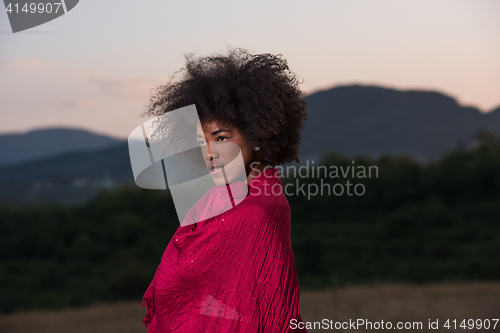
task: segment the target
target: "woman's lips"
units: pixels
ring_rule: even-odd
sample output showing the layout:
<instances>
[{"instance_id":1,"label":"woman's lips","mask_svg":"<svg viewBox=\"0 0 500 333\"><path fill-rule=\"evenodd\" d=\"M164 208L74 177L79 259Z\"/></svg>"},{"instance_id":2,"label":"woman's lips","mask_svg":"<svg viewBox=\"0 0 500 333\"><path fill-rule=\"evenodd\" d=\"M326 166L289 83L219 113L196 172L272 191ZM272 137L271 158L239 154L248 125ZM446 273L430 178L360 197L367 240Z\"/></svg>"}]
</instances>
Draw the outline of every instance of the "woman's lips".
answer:
<instances>
[{"instance_id":1,"label":"woman's lips","mask_svg":"<svg viewBox=\"0 0 500 333\"><path fill-rule=\"evenodd\" d=\"M209 167L209 172L212 174L221 172L223 170L223 166L219 165L214 165L213 167Z\"/></svg>"}]
</instances>

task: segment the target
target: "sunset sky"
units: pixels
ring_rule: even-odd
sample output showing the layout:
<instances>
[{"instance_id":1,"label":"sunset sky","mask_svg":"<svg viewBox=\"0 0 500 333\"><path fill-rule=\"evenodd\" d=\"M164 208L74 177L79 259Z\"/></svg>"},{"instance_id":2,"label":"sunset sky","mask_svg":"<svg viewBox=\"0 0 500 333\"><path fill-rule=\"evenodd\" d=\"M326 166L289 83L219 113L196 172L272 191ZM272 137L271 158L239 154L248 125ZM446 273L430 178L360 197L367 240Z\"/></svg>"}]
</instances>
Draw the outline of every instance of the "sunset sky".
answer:
<instances>
[{"instance_id":1,"label":"sunset sky","mask_svg":"<svg viewBox=\"0 0 500 333\"><path fill-rule=\"evenodd\" d=\"M147 101L149 89L168 81L170 75L183 66L185 54L191 52L201 55L225 51L228 46L245 48L256 53L281 53L288 60L292 70L304 81L302 88L307 93L344 84L371 84L400 89L436 90L457 99L460 104L477 107L484 113L500 106L500 0L424 0L412 1L390 0L274 1L180 1L82 0L75 8L58 19L20 33L12 34L4 6L0 3L0 133L18 132L47 127L77 127L124 138L146 118L138 118Z\"/></svg>"}]
</instances>

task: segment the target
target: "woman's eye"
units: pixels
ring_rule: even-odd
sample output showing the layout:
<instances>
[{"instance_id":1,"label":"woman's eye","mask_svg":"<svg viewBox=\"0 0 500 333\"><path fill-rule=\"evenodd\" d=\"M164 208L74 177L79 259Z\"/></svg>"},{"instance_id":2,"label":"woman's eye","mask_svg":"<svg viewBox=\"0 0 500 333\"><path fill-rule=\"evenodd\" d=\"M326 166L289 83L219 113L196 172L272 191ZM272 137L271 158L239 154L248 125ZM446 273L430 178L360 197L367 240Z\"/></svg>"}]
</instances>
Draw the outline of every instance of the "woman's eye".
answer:
<instances>
[{"instance_id":1,"label":"woman's eye","mask_svg":"<svg viewBox=\"0 0 500 333\"><path fill-rule=\"evenodd\" d=\"M227 137L223 136L219 136L217 139L217 141L223 141L229 139Z\"/></svg>"}]
</instances>

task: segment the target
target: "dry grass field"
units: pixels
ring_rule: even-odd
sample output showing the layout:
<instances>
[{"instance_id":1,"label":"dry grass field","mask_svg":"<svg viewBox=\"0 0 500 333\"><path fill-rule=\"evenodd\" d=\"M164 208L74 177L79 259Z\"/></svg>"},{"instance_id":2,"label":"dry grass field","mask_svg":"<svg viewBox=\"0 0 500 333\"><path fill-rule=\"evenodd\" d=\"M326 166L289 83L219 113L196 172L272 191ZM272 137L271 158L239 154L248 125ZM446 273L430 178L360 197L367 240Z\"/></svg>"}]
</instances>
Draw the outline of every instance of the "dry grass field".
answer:
<instances>
[{"instance_id":1,"label":"dry grass field","mask_svg":"<svg viewBox=\"0 0 500 333\"><path fill-rule=\"evenodd\" d=\"M488 283L447 284L422 286L408 285L384 285L360 287L354 287L323 292L315 291L301 293L301 309L304 321L320 321L325 318L341 322L352 320L363 319L373 322L390 321L395 327L398 322L422 322L423 326L420 332L448 332L453 331L472 332L479 331L475 329L447 329L442 327L447 319L456 319L459 323L464 319L485 319L500 318L500 283ZM427 326L430 318L432 322L439 319L440 330L429 330ZM357 332L376 332L381 330L374 330L358 329ZM328 330L309 330L309 332L324 332ZM494 331L500 332L500 321Z\"/></svg>"},{"instance_id":2,"label":"dry grass field","mask_svg":"<svg viewBox=\"0 0 500 333\"><path fill-rule=\"evenodd\" d=\"M334 290L314 291L303 291L301 295L301 312L304 321L319 321L326 319L340 322L359 319L365 319L373 322L390 321L394 326L398 322L423 322L423 328L418 331L448 332L453 331L472 332L479 331L475 329L447 329L442 327L446 319L456 319L459 323L464 319L485 319L500 318L500 283L488 283L447 284L422 286L393 284L385 285L352 287ZM37 311L0 315L0 332L19 333L52 333L56 332L75 333L136 333L145 332L140 323L145 313L139 302L125 302L117 304L103 304L81 309L70 309L55 311ZM433 321L439 320L440 330L429 330L427 327L429 318ZM486 331L500 332L500 322L495 329ZM329 330L319 329L308 332L324 332ZM358 329L357 332L367 332L371 330Z\"/></svg>"}]
</instances>

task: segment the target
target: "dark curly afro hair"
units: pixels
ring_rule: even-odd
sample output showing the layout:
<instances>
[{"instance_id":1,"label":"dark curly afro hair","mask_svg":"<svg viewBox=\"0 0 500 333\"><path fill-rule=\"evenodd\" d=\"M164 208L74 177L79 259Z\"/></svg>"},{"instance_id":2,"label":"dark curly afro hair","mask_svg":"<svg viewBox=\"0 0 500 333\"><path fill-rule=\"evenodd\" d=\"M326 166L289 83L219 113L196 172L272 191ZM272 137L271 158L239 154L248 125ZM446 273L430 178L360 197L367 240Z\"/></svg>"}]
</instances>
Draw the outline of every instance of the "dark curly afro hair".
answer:
<instances>
[{"instance_id":1,"label":"dark curly afro hair","mask_svg":"<svg viewBox=\"0 0 500 333\"><path fill-rule=\"evenodd\" d=\"M186 55L186 65L178 72L183 76L176 81L174 75L171 82L157 87L153 93L145 115L156 116L195 103L201 123L214 121L221 125L235 126L243 135L251 146L261 147L259 153L262 160L272 166L288 163L295 161L299 162L298 153L301 137L300 132L307 117L306 104L302 97L303 93L299 88L299 82L295 74L290 70L286 60L282 59L282 55L262 54L250 54L245 49L230 49L227 55L218 54L205 57L196 57L191 54Z\"/></svg>"}]
</instances>

